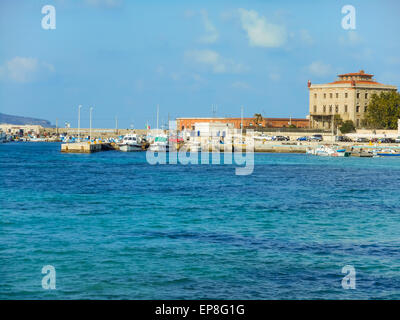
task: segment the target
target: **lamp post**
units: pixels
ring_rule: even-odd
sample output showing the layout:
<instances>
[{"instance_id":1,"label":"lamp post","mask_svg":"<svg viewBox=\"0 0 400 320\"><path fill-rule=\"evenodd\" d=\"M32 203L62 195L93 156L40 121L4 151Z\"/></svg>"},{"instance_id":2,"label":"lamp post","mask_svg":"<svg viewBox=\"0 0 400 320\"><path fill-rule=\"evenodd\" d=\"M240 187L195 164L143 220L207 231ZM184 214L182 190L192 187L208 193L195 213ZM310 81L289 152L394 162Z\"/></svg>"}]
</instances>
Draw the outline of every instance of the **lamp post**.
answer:
<instances>
[{"instance_id":1,"label":"lamp post","mask_svg":"<svg viewBox=\"0 0 400 320\"><path fill-rule=\"evenodd\" d=\"M89 141L93 140L92 139L92 113L93 107L90 107L90 126L89 137Z\"/></svg>"},{"instance_id":2,"label":"lamp post","mask_svg":"<svg viewBox=\"0 0 400 320\"><path fill-rule=\"evenodd\" d=\"M78 110L78 142L80 142L80 111L82 107L82 105L79 105Z\"/></svg>"},{"instance_id":3,"label":"lamp post","mask_svg":"<svg viewBox=\"0 0 400 320\"><path fill-rule=\"evenodd\" d=\"M243 137L243 106L241 106L241 140Z\"/></svg>"}]
</instances>

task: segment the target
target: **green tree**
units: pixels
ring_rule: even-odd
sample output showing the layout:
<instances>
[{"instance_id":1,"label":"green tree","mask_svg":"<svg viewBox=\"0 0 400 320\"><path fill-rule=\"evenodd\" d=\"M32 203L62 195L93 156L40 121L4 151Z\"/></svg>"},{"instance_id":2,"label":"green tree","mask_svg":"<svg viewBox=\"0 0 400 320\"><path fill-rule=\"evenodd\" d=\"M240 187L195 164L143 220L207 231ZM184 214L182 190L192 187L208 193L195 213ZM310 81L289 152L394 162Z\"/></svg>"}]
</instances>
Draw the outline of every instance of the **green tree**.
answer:
<instances>
[{"instance_id":1,"label":"green tree","mask_svg":"<svg viewBox=\"0 0 400 320\"><path fill-rule=\"evenodd\" d=\"M343 122L339 128L342 134L350 133L355 131L355 127L353 121L351 120L347 120Z\"/></svg>"},{"instance_id":2,"label":"green tree","mask_svg":"<svg viewBox=\"0 0 400 320\"><path fill-rule=\"evenodd\" d=\"M383 92L379 95L373 94L369 103L365 117L365 122L368 127L376 129L380 128L383 129L397 129L397 121L400 117L400 93L393 91L388 92Z\"/></svg>"}]
</instances>

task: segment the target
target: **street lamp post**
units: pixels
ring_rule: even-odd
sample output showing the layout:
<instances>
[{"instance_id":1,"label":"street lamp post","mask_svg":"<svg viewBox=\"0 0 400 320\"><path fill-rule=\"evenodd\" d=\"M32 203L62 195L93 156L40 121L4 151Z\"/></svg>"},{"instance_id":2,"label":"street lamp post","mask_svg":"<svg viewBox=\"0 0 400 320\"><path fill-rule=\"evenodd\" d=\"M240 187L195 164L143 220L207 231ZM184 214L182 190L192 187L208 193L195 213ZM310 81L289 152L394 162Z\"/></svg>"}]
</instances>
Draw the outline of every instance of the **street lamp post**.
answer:
<instances>
[{"instance_id":1,"label":"street lamp post","mask_svg":"<svg viewBox=\"0 0 400 320\"><path fill-rule=\"evenodd\" d=\"M78 142L80 142L80 111L82 107L82 105L79 105L78 110Z\"/></svg>"},{"instance_id":2,"label":"street lamp post","mask_svg":"<svg viewBox=\"0 0 400 320\"><path fill-rule=\"evenodd\" d=\"M89 137L89 141L93 140L92 139L92 113L93 107L90 107L90 128Z\"/></svg>"}]
</instances>

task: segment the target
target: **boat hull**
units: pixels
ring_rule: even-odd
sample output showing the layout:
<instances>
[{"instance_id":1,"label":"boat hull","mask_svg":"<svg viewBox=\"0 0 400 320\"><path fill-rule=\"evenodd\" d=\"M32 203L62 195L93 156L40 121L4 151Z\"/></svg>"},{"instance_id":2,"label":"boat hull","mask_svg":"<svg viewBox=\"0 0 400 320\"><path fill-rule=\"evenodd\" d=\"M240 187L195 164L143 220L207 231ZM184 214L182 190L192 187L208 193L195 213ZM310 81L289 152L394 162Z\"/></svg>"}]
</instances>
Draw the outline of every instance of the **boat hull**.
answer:
<instances>
[{"instance_id":1,"label":"boat hull","mask_svg":"<svg viewBox=\"0 0 400 320\"><path fill-rule=\"evenodd\" d=\"M126 145L121 145L119 146L119 150L123 152L134 152L141 151L143 150L141 145L130 145L124 144Z\"/></svg>"},{"instance_id":2,"label":"boat hull","mask_svg":"<svg viewBox=\"0 0 400 320\"><path fill-rule=\"evenodd\" d=\"M150 145L149 150L149 151L156 152L169 152L169 146L167 145Z\"/></svg>"},{"instance_id":3,"label":"boat hull","mask_svg":"<svg viewBox=\"0 0 400 320\"><path fill-rule=\"evenodd\" d=\"M394 157L398 156L396 157L400 156L400 153L377 153L378 156L387 156Z\"/></svg>"}]
</instances>

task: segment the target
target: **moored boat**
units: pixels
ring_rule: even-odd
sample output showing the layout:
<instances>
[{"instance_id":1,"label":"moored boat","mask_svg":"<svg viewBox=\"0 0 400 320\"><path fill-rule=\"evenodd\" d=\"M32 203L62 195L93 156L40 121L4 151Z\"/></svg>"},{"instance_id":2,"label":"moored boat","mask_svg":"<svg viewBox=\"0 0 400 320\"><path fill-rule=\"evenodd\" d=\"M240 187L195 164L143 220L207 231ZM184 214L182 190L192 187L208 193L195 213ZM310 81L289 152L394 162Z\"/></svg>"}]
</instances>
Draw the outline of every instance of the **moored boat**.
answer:
<instances>
[{"instance_id":1,"label":"moored boat","mask_svg":"<svg viewBox=\"0 0 400 320\"><path fill-rule=\"evenodd\" d=\"M157 152L168 152L170 151L170 147L168 141L168 137L166 136L157 136L152 144L150 144L149 149L150 151Z\"/></svg>"},{"instance_id":2,"label":"moored boat","mask_svg":"<svg viewBox=\"0 0 400 320\"><path fill-rule=\"evenodd\" d=\"M374 153L378 156L389 156L391 157L396 156L400 156L400 152L397 151L392 149L387 149L385 150L375 150Z\"/></svg>"},{"instance_id":3,"label":"moored boat","mask_svg":"<svg viewBox=\"0 0 400 320\"><path fill-rule=\"evenodd\" d=\"M314 149L312 148L308 148L306 151L307 154L310 154L320 156L343 157L347 157L350 156L351 153L346 151L346 149L336 149L332 147L325 146L321 146Z\"/></svg>"},{"instance_id":4,"label":"moored boat","mask_svg":"<svg viewBox=\"0 0 400 320\"><path fill-rule=\"evenodd\" d=\"M143 151L142 145L142 143L138 140L140 140L137 136L136 134L128 134L124 136L122 140L118 145L119 145L119 150L125 152Z\"/></svg>"}]
</instances>

